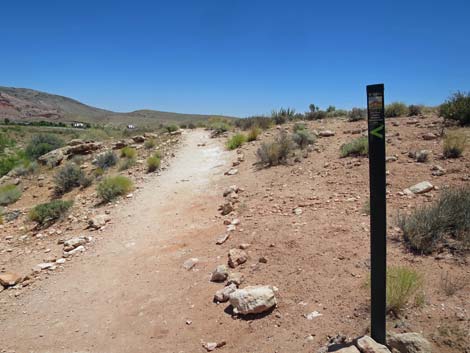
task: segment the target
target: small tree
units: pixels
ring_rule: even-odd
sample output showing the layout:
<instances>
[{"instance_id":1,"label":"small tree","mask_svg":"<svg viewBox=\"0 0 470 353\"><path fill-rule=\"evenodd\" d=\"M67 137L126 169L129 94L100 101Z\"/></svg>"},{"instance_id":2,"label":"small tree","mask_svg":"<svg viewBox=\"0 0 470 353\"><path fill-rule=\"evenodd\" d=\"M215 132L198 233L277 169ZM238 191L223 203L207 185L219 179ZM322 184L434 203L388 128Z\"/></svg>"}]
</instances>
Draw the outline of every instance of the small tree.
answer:
<instances>
[{"instance_id":1,"label":"small tree","mask_svg":"<svg viewBox=\"0 0 470 353\"><path fill-rule=\"evenodd\" d=\"M447 101L440 106L440 115L444 117L444 119L457 121L461 125L470 125L470 93L458 92L452 95Z\"/></svg>"}]
</instances>

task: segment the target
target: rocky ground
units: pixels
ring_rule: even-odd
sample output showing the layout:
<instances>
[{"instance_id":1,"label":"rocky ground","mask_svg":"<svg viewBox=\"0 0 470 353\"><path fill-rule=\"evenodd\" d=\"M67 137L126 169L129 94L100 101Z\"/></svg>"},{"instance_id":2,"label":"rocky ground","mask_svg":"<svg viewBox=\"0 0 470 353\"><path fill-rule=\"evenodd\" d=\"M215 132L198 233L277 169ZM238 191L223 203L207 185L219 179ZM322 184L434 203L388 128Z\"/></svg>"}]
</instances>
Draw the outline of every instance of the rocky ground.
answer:
<instances>
[{"instance_id":1,"label":"rocky ground","mask_svg":"<svg viewBox=\"0 0 470 353\"><path fill-rule=\"evenodd\" d=\"M337 339L343 343L368 332L369 318L367 279L369 270L369 218L364 206L368 198L368 160L364 158L339 158L339 145L360 135L366 128L365 122L328 121L308 123L308 128L321 134L310 152L285 165L260 170L256 165L255 152L261 142L276 136L277 130L292 127L287 125L264 132L258 141L248 143L235 152L223 152L223 139L209 139L206 132L194 131L184 135L182 145L167 171L149 178L134 196L109 207L111 221L99 232L85 229L92 214L77 214L65 236L40 237L26 246L19 242L19 234L2 236L2 268L23 274L54 249L60 255L66 245L75 249L83 245L88 251L74 255L56 268L42 270L40 277L23 289L21 284L0 292L0 334L4 339L4 352L130 352L192 352L217 350L231 352L316 352ZM434 352L468 352L469 317L468 286L470 275L466 257L445 251L428 256L419 256L408 251L402 242L396 223L396 215L433 201L445 186L466 184L469 180L470 161L468 151L458 160L443 159L439 118L430 117L421 119L399 118L387 123L388 223L388 263L410 266L423 274L425 279L424 303L410 304L401 316L388 318L389 332L419 332L429 341ZM462 284L454 295L447 295L443 288L444 279L449 277ZM428 150L429 160L420 164L408 154ZM413 186L424 181L430 183L421 194L413 194ZM71 243L56 245L58 238L68 239L80 237ZM27 262L20 258L35 259Z\"/></svg>"}]
</instances>

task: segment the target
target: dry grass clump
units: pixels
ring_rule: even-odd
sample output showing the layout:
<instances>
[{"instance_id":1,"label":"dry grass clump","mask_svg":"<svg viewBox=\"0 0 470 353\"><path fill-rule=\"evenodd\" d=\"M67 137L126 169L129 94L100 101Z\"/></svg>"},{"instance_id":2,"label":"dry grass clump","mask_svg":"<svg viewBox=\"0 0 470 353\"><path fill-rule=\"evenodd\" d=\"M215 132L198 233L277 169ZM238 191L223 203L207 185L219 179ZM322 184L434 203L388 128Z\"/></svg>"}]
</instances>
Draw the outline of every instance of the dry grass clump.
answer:
<instances>
[{"instance_id":1,"label":"dry grass clump","mask_svg":"<svg viewBox=\"0 0 470 353\"><path fill-rule=\"evenodd\" d=\"M466 135L462 132L458 131L447 133L444 139L443 153L446 158L457 158L461 156L465 149L467 141Z\"/></svg>"},{"instance_id":2,"label":"dry grass clump","mask_svg":"<svg viewBox=\"0 0 470 353\"><path fill-rule=\"evenodd\" d=\"M281 133L274 141L266 142L262 143L258 149L256 153L258 158L258 163L265 167L273 166L281 164L286 163L288 158L294 147L294 145L291 137L285 133Z\"/></svg>"}]
</instances>

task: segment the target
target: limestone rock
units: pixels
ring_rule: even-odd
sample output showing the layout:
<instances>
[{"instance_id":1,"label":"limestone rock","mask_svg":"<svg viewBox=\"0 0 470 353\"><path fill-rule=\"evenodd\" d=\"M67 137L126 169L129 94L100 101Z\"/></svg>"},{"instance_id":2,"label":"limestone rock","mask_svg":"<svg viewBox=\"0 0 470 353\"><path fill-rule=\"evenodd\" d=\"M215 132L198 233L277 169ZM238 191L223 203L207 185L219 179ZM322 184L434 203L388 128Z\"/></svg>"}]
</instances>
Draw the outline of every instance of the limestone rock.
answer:
<instances>
[{"instance_id":1,"label":"limestone rock","mask_svg":"<svg viewBox=\"0 0 470 353\"><path fill-rule=\"evenodd\" d=\"M211 277L211 281L216 282L222 282L226 280L229 274L228 273L228 269L226 265L219 265L212 274Z\"/></svg>"},{"instance_id":2,"label":"limestone rock","mask_svg":"<svg viewBox=\"0 0 470 353\"><path fill-rule=\"evenodd\" d=\"M12 272L2 272L4 273L0 273L0 285L1 285L5 287L13 286L20 282L21 282L22 278L20 275Z\"/></svg>"},{"instance_id":3,"label":"limestone rock","mask_svg":"<svg viewBox=\"0 0 470 353\"><path fill-rule=\"evenodd\" d=\"M233 205L231 203L227 202L228 203L223 204L220 209L222 215L226 215L230 214L233 210Z\"/></svg>"},{"instance_id":4,"label":"limestone rock","mask_svg":"<svg viewBox=\"0 0 470 353\"><path fill-rule=\"evenodd\" d=\"M230 235L230 233L227 233L223 234L219 236L218 237L216 241L216 244L219 245L223 244L226 240L227 241Z\"/></svg>"},{"instance_id":5,"label":"limestone rock","mask_svg":"<svg viewBox=\"0 0 470 353\"><path fill-rule=\"evenodd\" d=\"M56 149L45 154L39 157L38 160L39 163L51 167L59 166L65 157L65 153L64 152L67 148L68 147L64 147L62 148Z\"/></svg>"},{"instance_id":6,"label":"limestone rock","mask_svg":"<svg viewBox=\"0 0 470 353\"><path fill-rule=\"evenodd\" d=\"M437 137L434 133L428 132L430 133L426 133L422 135L422 138L425 140L433 140L437 139Z\"/></svg>"},{"instance_id":7,"label":"limestone rock","mask_svg":"<svg viewBox=\"0 0 470 353\"><path fill-rule=\"evenodd\" d=\"M322 137L330 137L335 135L335 132L330 130L323 130L319 132L319 136Z\"/></svg>"},{"instance_id":8,"label":"limestone rock","mask_svg":"<svg viewBox=\"0 0 470 353\"><path fill-rule=\"evenodd\" d=\"M217 291L214 296L214 301L217 302L223 303L228 301L230 297L230 294L237 290L237 286L235 284L231 284Z\"/></svg>"},{"instance_id":9,"label":"limestone rock","mask_svg":"<svg viewBox=\"0 0 470 353\"><path fill-rule=\"evenodd\" d=\"M360 352L354 345L350 345L350 346L342 348L338 349L340 350L335 350L335 353L360 353ZM324 352L328 352L327 350Z\"/></svg>"},{"instance_id":10,"label":"limestone rock","mask_svg":"<svg viewBox=\"0 0 470 353\"><path fill-rule=\"evenodd\" d=\"M88 241L89 240L85 237L81 236L79 237L75 237L65 241L64 244L64 251L68 252L82 245L85 245Z\"/></svg>"},{"instance_id":11,"label":"limestone rock","mask_svg":"<svg viewBox=\"0 0 470 353\"><path fill-rule=\"evenodd\" d=\"M278 304L275 295L274 288L270 286L249 286L242 289L238 289L230 294L230 303L233 307L236 314L256 314L264 312Z\"/></svg>"},{"instance_id":12,"label":"limestone rock","mask_svg":"<svg viewBox=\"0 0 470 353\"><path fill-rule=\"evenodd\" d=\"M101 215L97 215L88 220L88 227L91 228L95 229L99 229L105 226L107 222L109 222L111 219L108 215L104 214L99 214Z\"/></svg>"},{"instance_id":13,"label":"limestone rock","mask_svg":"<svg viewBox=\"0 0 470 353\"><path fill-rule=\"evenodd\" d=\"M132 137L132 140L136 143L141 143L145 142L145 137L143 136L139 136L141 135Z\"/></svg>"},{"instance_id":14,"label":"limestone rock","mask_svg":"<svg viewBox=\"0 0 470 353\"><path fill-rule=\"evenodd\" d=\"M433 190L434 186L429 182L428 181L424 181L409 187L409 190L414 194L420 194L428 192L432 190Z\"/></svg>"},{"instance_id":15,"label":"limestone rock","mask_svg":"<svg viewBox=\"0 0 470 353\"><path fill-rule=\"evenodd\" d=\"M238 272L230 272L227 279L227 285L234 284L238 287L243 283L244 279L244 277L242 273Z\"/></svg>"},{"instance_id":16,"label":"limestone rock","mask_svg":"<svg viewBox=\"0 0 470 353\"><path fill-rule=\"evenodd\" d=\"M229 250L228 259L228 263L230 267L235 268L240 265L246 262L248 258L246 252L240 249L239 249L234 248Z\"/></svg>"},{"instance_id":17,"label":"limestone rock","mask_svg":"<svg viewBox=\"0 0 470 353\"><path fill-rule=\"evenodd\" d=\"M376 342L370 337L368 336L363 336L357 340L356 345L362 353L390 353L390 351L387 347Z\"/></svg>"},{"instance_id":18,"label":"limestone rock","mask_svg":"<svg viewBox=\"0 0 470 353\"><path fill-rule=\"evenodd\" d=\"M199 259L197 258L190 258L183 263L183 267L187 270L191 270L199 261Z\"/></svg>"},{"instance_id":19,"label":"limestone rock","mask_svg":"<svg viewBox=\"0 0 470 353\"><path fill-rule=\"evenodd\" d=\"M402 353L431 353L431 346L429 342L423 336L418 333L410 333L396 334L390 333L387 337L387 343L390 347L395 349Z\"/></svg>"}]
</instances>

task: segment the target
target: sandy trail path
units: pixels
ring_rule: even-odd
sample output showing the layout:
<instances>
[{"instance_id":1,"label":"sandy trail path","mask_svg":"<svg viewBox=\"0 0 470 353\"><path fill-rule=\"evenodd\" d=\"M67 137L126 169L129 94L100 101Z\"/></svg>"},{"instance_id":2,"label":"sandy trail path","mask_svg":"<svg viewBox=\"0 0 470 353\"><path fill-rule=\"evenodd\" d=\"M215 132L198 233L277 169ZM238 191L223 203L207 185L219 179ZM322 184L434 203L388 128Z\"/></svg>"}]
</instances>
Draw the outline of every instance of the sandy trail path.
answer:
<instances>
[{"instance_id":1,"label":"sandy trail path","mask_svg":"<svg viewBox=\"0 0 470 353\"><path fill-rule=\"evenodd\" d=\"M168 170L164 171L160 177L153 178L128 202L115 210L112 215L113 223L99 236L100 241L96 243L84 254L70 263L64 271L56 273L41 281L37 289L24 292L15 303L0 311L0 352L183 352L198 351L202 348L199 342L204 326L204 307L197 307L198 301L210 305L210 300L202 298L208 293L198 293L197 286L207 286L207 281L197 284L194 274L182 269L182 263L189 258L197 255L204 264L205 258L192 253L202 243L215 240L215 235L224 228L215 218L220 200L220 184L228 155L219 142L209 139L207 133L200 131L193 131L184 136L182 145ZM190 319L196 322L200 321L199 330L185 323ZM209 249L204 255L207 259L212 256ZM207 146L197 147L200 142L205 142Z\"/></svg>"}]
</instances>

